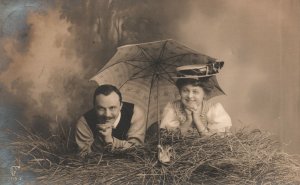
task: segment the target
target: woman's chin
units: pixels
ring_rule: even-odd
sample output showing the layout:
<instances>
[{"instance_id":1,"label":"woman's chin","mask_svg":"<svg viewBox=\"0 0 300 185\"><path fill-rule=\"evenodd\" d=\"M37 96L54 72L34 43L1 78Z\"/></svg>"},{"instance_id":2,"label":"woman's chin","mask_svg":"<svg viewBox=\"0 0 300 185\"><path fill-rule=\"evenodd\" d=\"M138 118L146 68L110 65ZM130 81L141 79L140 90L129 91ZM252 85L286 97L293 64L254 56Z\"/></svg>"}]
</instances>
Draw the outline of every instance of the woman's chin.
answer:
<instances>
[{"instance_id":1,"label":"woman's chin","mask_svg":"<svg viewBox=\"0 0 300 185\"><path fill-rule=\"evenodd\" d=\"M184 101L183 104L186 108L191 109L195 109L193 108L198 107L198 103L195 101Z\"/></svg>"}]
</instances>

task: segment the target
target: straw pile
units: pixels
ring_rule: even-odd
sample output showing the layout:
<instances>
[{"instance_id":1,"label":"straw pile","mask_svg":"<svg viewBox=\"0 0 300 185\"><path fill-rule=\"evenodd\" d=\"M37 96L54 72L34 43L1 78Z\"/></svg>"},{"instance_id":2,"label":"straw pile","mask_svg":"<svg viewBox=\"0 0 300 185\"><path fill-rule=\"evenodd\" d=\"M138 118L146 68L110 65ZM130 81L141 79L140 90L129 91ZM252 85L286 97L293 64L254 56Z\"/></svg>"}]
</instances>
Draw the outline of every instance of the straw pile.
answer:
<instances>
[{"instance_id":1,"label":"straw pile","mask_svg":"<svg viewBox=\"0 0 300 185\"><path fill-rule=\"evenodd\" d=\"M256 130L251 130L242 129L230 135L223 136L215 135L200 138L196 133L192 133L188 136L184 137L177 133L164 133L164 137L163 143L172 145L175 154L171 164L167 165L161 164L157 161L157 141L148 142L143 148L136 148L125 151L116 151L98 154L82 159L73 154L67 154L64 142L54 138L43 139L37 136L30 134L26 136L19 135L11 145L12 149L20 156L20 161L21 170L19 175L31 173L36 184L119 184L123 183L134 184L299 184L299 165L294 157L281 151L279 144L273 136L267 133Z\"/></svg>"}]
</instances>

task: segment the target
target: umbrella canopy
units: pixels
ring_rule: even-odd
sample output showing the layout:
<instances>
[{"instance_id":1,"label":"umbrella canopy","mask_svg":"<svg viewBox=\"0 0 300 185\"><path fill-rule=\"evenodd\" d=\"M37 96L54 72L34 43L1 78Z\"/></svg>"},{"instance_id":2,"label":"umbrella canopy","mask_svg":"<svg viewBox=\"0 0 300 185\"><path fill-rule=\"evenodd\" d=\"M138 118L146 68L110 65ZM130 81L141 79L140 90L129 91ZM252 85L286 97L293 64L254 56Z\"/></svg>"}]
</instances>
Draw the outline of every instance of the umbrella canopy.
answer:
<instances>
[{"instance_id":1,"label":"umbrella canopy","mask_svg":"<svg viewBox=\"0 0 300 185\"><path fill-rule=\"evenodd\" d=\"M199 53L196 51L173 40L172 39L158 41L138 44L127 45L119 47L116 53L108 62L91 80L97 81L98 85L111 84L119 88L122 94L124 101L132 102L142 107L147 114L147 125L150 126L151 124L160 120L160 115L166 103L175 99L179 98L178 91L175 86L176 68L183 65L202 64L208 64L216 62L216 59L210 57ZM224 93L218 84L216 77L212 76L215 86L208 98L224 94Z\"/></svg>"}]
</instances>

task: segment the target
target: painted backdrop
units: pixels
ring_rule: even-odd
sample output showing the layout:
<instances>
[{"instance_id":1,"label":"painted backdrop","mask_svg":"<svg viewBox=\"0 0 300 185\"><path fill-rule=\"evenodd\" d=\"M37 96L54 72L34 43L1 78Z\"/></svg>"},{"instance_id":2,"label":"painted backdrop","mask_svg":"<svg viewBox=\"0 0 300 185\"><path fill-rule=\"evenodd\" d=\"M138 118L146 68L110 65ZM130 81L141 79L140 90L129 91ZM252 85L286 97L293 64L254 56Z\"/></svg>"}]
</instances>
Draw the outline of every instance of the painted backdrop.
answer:
<instances>
[{"instance_id":1,"label":"painted backdrop","mask_svg":"<svg viewBox=\"0 0 300 185\"><path fill-rule=\"evenodd\" d=\"M300 154L300 120L299 115L300 98L300 60L300 1L294 0L145 0L65 0L61 1L47 0L0 0L0 139L4 142L6 129L16 130L21 122L36 133L46 137L52 133L61 125L70 127L78 119L80 115L92 106L92 94L96 84L88 81L107 61L113 54L118 46L131 43L145 42L163 39L172 38L191 47L202 53L225 61L225 66L218 75L218 79L227 96L218 97L233 119L234 129L246 126L270 131L278 136L287 152ZM0 162L4 163L5 150L1 154Z\"/></svg>"}]
</instances>

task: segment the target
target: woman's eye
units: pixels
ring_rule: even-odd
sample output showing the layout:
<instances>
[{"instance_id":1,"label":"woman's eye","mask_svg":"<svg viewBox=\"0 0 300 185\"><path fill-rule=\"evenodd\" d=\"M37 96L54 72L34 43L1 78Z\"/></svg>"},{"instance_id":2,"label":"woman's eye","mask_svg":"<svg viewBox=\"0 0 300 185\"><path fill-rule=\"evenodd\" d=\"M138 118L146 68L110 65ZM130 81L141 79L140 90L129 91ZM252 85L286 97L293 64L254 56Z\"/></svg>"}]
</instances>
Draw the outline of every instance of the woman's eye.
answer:
<instances>
[{"instance_id":1,"label":"woman's eye","mask_svg":"<svg viewBox=\"0 0 300 185\"><path fill-rule=\"evenodd\" d=\"M187 93L189 91L185 89L182 90L183 93Z\"/></svg>"}]
</instances>

